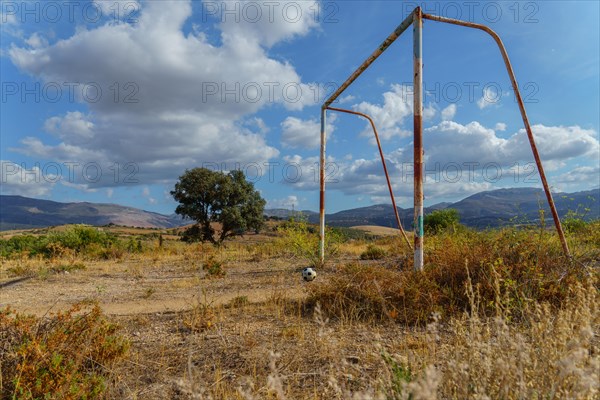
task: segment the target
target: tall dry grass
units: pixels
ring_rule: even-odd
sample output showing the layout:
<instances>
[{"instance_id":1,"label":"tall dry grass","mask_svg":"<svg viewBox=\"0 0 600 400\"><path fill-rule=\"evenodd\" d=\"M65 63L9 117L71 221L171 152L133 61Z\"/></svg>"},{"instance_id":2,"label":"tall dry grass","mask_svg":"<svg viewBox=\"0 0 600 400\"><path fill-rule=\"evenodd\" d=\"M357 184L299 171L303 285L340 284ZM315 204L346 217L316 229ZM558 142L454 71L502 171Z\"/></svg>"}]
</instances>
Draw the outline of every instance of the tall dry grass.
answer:
<instances>
[{"instance_id":1,"label":"tall dry grass","mask_svg":"<svg viewBox=\"0 0 600 400\"><path fill-rule=\"evenodd\" d=\"M389 247L388 256L376 263L362 263L358 261L342 265L328 280L318 281L310 286L307 304L310 308L319 302L329 315L345 320L395 320L403 324L425 325L432 314L437 313L444 317L457 316L472 306L465 288L469 281L482 299L478 311L481 316L495 315L498 307L502 307L510 318L519 318L528 305L538 302L547 303L554 307L562 306L572 286L585 279L599 276L600 256L600 223L596 222L569 238L573 255L572 260L565 257L556 236L544 230L521 230L514 228L485 232L466 231L430 236L426 242L424 272L414 272L404 247L394 245L394 239L386 239L379 244ZM499 290L504 294L501 298L496 297Z\"/></svg>"},{"instance_id":2,"label":"tall dry grass","mask_svg":"<svg viewBox=\"0 0 600 400\"><path fill-rule=\"evenodd\" d=\"M600 297L597 289L592 282L572 286L568 298L559 309L553 310L550 305L537 303L527 307L522 314L522 320L516 323L500 309L495 317L482 318L476 313L465 314L443 323L436 319L428 327L424 336L427 342L427 347L418 351L408 350L396 358L405 360L406 367L415 372L394 387L390 382L396 382L393 369L388 368L384 382L386 398L401 399L596 399L600 394L600 349L597 330L600 325ZM474 309L478 308L475 291L471 293Z\"/></svg>"}]
</instances>

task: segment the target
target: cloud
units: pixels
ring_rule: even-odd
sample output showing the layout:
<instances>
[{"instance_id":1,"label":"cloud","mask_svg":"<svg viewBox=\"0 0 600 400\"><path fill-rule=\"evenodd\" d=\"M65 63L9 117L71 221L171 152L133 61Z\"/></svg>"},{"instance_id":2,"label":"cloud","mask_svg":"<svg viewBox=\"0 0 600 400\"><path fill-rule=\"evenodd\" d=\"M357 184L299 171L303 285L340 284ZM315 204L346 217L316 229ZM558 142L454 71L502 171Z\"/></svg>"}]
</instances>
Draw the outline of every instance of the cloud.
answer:
<instances>
[{"instance_id":1,"label":"cloud","mask_svg":"<svg viewBox=\"0 0 600 400\"><path fill-rule=\"evenodd\" d=\"M294 195L290 195L284 198L272 199L268 201L266 208L271 209L278 209L282 208L285 209L290 209L295 208L293 209L299 210L298 201L298 197Z\"/></svg>"},{"instance_id":2,"label":"cloud","mask_svg":"<svg viewBox=\"0 0 600 400\"><path fill-rule=\"evenodd\" d=\"M597 157L600 152L600 144L598 138L598 132L592 129L584 129L578 126L545 126L541 124L531 126L542 160L563 161L577 157ZM504 148L505 152L521 159L532 158L528 140L524 127L511 137Z\"/></svg>"},{"instance_id":3,"label":"cloud","mask_svg":"<svg viewBox=\"0 0 600 400\"><path fill-rule=\"evenodd\" d=\"M44 128L47 132L54 134L60 138L85 143L94 136L94 125L90 120L90 116L87 116L78 111L73 112L67 112L65 116L55 116L50 118L45 121Z\"/></svg>"},{"instance_id":4,"label":"cloud","mask_svg":"<svg viewBox=\"0 0 600 400\"><path fill-rule=\"evenodd\" d=\"M356 98L355 96L351 95L347 95L342 97L338 100L340 104L344 104L349 103L355 100Z\"/></svg>"},{"instance_id":5,"label":"cloud","mask_svg":"<svg viewBox=\"0 0 600 400\"><path fill-rule=\"evenodd\" d=\"M45 81L62 85L68 82L82 82L74 89L77 101L85 103L89 110L84 112L72 111L48 118L44 128L61 140L58 144L45 142L41 137L31 136L23 140L19 151L34 157L63 161L135 163L139 168L138 177L146 184L170 181L185 169L208 162L230 163L263 162L278 156L280 152L265 140L266 126L257 121L255 125L244 123L247 118L268 105L278 105L290 110L298 110L314 102L313 95L290 63L269 57L266 49L277 42L305 34L316 26L314 21L304 18L293 23L278 17L270 24L268 20L255 24L220 23L221 41L219 45L209 42L205 35L185 31L184 26L192 14L191 0L143 2L136 16L137 24L109 21L93 28L80 28L72 36L43 47L34 49L12 46L8 52L11 61L22 71ZM304 10L313 3L296 1L289 10L297 4ZM113 185L110 181L102 180L95 185Z\"/></svg>"},{"instance_id":6,"label":"cloud","mask_svg":"<svg viewBox=\"0 0 600 400\"><path fill-rule=\"evenodd\" d=\"M519 130L507 138L498 137L495 131L475 121L465 125L450 121L445 121L425 130L424 142L425 154L425 192L428 199L462 197L500 185L513 186L517 183L539 186L539 181L525 131ZM600 150L596 132L575 126L565 127L561 126L551 127L534 124L533 129L542 160L547 171L554 167L562 167L569 160L597 159L597 155ZM380 159L337 159L329 157L328 161L327 178L327 190L337 190L348 195L365 195L381 199L389 195ZM409 202L413 189L412 143L386 154L387 165L396 197ZM287 161L299 165L304 173L301 179L285 181L296 189L315 190L319 187L316 175L311 172L318 161L316 157L303 158L297 155L285 157ZM598 167L582 167L556 179L557 184L574 182L597 185L599 178Z\"/></svg>"},{"instance_id":7,"label":"cloud","mask_svg":"<svg viewBox=\"0 0 600 400\"><path fill-rule=\"evenodd\" d=\"M25 41L28 45L34 49L40 48L48 46L48 40L43 36L36 32L37 33L34 33Z\"/></svg>"},{"instance_id":8,"label":"cloud","mask_svg":"<svg viewBox=\"0 0 600 400\"><path fill-rule=\"evenodd\" d=\"M292 116L288 117L281 123L282 131L281 141L284 146L290 148L297 148L299 147L309 149L319 148L320 144L320 132L321 126L320 122L314 119L304 120ZM326 129L328 140L331 140L332 135L335 130L333 123L336 119L336 114L328 114Z\"/></svg>"},{"instance_id":9,"label":"cloud","mask_svg":"<svg viewBox=\"0 0 600 400\"><path fill-rule=\"evenodd\" d=\"M423 108L423 118L425 121L429 121L433 119L437 114L437 110L434 104L430 102L430 104Z\"/></svg>"},{"instance_id":10,"label":"cloud","mask_svg":"<svg viewBox=\"0 0 600 400\"><path fill-rule=\"evenodd\" d=\"M558 183L563 184L567 186L575 186L584 183L590 183L591 181L593 187L597 187L600 186L600 167L596 166L580 166L558 176L555 180Z\"/></svg>"},{"instance_id":11,"label":"cloud","mask_svg":"<svg viewBox=\"0 0 600 400\"><path fill-rule=\"evenodd\" d=\"M448 121L453 119L456 114L457 108L456 104L451 104L444 108L441 112L441 117L443 121Z\"/></svg>"},{"instance_id":12,"label":"cloud","mask_svg":"<svg viewBox=\"0 0 600 400\"><path fill-rule=\"evenodd\" d=\"M477 162L481 164L493 162L503 166L509 166L517 162L528 162L534 160L525 130L521 129L507 138L498 137L494 130L486 127L475 121L464 125L451 121L444 121L425 130L424 144L425 150L425 159L427 163L450 163ZM532 126L539 152L543 162L558 161L564 161L577 157L585 157L596 154L600 151L597 132L575 126L546 126L540 124ZM405 154L411 154L412 148L408 146L403 149Z\"/></svg>"},{"instance_id":13,"label":"cloud","mask_svg":"<svg viewBox=\"0 0 600 400\"><path fill-rule=\"evenodd\" d=\"M326 191L339 191L346 195L364 195L369 196L371 200L377 203L391 203L388 188L380 159L337 160L329 157L328 161ZM460 196L464 197L485 190L489 190L492 186L492 182L482 181L477 181L465 178L460 180L448 179L444 172L425 176L424 186L426 198L431 203L435 203L434 199L442 197L449 198ZM387 157L387 164L395 198L406 207L412 207L413 191L412 163L390 161L391 157ZM314 165L319 160L315 157L303 158L296 155L291 157L287 157L287 162L296 164L303 172L301 178L297 180L288 180L284 182L298 190L309 190L313 191L319 188L318 176L313 173Z\"/></svg>"},{"instance_id":14,"label":"cloud","mask_svg":"<svg viewBox=\"0 0 600 400\"><path fill-rule=\"evenodd\" d=\"M93 0L94 5L102 16L118 20L134 20L141 7L139 2L135 0Z\"/></svg>"},{"instance_id":15,"label":"cloud","mask_svg":"<svg viewBox=\"0 0 600 400\"><path fill-rule=\"evenodd\" d=\"M266 135L270 130L270 129L267 125L262 118L256 117L252 117L254 118L249 119L246 124L250 127L257 128L259 133Z\"/></svg>"},{"instance_id":16,"label":"cloud","mask_svg":"<svg viewBox=\"0 0 600 400\"><path fill-rule=\"evenodd\" d=\"M205 14L213 16L221 20L220 26L225 36L242 37L249 37L260 42L264 46L270 47L281 41L290 39L296 36L303 36L319 25L315 16L315 11L320 6L318 1L300 1L286 0L274 2L264 1L244 0L235 2L227 1L209 2L205 3Z\"/></svg>"},{"instance_id":17,"label":"cloud","mask_svg":"<svg viewBox=\"0 0 600 400\"><path fill-rule=\"evenodd\" d=\"M143 198L145 198L148 204L153 205L157 204L157 200L153 197L152 196L150 189L148 186L144 186L141 193Z\"/></svg>"},{"instance_id":18,"label":"cloud","mask_svg":"<svg viewBox=\"0 0 600 400\"><path fill-rule=\"evenodd\" d=\"M412 133L402 129L401 127L406 117L411 116L413 111L412 100L412 89L404 85L393 84L390 91L383 93L383 105L372 104L367 102L362 102L352 107L357 111L362 112L370 116L374 121L378 131L381 140L388 140L396 136L401 137L407 137ZM368 137L372 136L372 131L369 124L361 134Z\"/></svg>"},{"instance_id":19,"label":"cloud","mask_svg":"<svg viewBox=\"0 0 600 400\"><path fill-rule=\"evenodd\" d=\"M13 162L1 160L0 163L1 170L0 189L0 194L7 195L19 195L29 197L35 197L46 196L50 194L56 182L61 178L53 174L53 170L43 171L38 165L30 169L25 168Z\"/></svg>"},{"instance_id":20,"label":"cloud","mask_svg":"<svg viewBox=\"0 0 600 400\"><path fill-rule=\"evenodd\" d=\"M499 122L498 124L497 122L494 129L497 131L505 131L507 129L507 125L504 123Z\"/></svg>"},{"instance_id":21,"label":"cloud","mask_svg":"<svg viewBox=\"0 0 600 400\"><path fill-rule=\"evenodd\" d=\"M499 104L502 95L501 91L493 86L486 86L483 90L483 94L481 98L477 101L477 105L479 109L483 109L493 105Z\"/></svg>"}]
</instances>

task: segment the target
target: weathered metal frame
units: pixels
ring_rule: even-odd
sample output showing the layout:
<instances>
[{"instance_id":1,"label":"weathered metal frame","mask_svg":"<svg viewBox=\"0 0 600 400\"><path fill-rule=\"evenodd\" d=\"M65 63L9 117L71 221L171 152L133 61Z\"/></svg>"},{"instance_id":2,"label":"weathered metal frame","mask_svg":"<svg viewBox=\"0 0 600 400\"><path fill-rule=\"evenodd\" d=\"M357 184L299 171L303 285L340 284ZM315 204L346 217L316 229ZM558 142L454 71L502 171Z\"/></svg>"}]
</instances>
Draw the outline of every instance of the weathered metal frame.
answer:
<instances>
[{"instance_id":1,"label":"weathered metal frame","mask_svg":"<svg viewBox=\"0 0 600 400\"><path fill-rule=\"evenodd\" d=\"M422 134L422 20L427 19L481 30L489 34L497 44L502 55L519 107L521 115L546 196L565 255L570 258L570 252L546 177L515 75L505 47L499 36L490 28L484 25L422 13L418 6L351 75L324 103L321 108L320 184L320 260L324 264L325 214L325 180L326 160L325 156L326 144L326 111L333 102L412 24L413 28L413 55L414 89L413 103L414 107L414 206L415 218L414 223L415 231L414 266L415 270L423 270L423 159Z\"/></svg>"}]
</instances>

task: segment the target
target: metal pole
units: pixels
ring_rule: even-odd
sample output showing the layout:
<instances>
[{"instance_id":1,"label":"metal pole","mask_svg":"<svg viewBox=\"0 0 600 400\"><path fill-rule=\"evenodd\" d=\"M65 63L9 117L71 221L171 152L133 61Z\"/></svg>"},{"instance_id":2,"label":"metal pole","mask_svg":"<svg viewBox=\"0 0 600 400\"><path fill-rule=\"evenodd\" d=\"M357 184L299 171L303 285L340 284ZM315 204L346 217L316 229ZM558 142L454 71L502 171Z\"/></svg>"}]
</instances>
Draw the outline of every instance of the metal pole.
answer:
<instances>
[{"instance_id":1,"label":"metal pole","mask_svg":"<svg viewBox=\"0 0 600 400\"><path fill-rule=\"evenodd\" d=\"M325 125L326 115L326 108L355 80L410 26L413 21L413 12L407 16L403 22L391 33L371 55L368 59L363 62L353 73L324 103L321 110L321 138L320 161L320 244L319 252L321 264L324 264L325 244L325 159L326 137Z\"/></svg>"},{"instance_id":2,"label":"metal pole","mask_svg":"<svg viewBox=\"0 0 600 400\"><path fill-rule=\"evenodd\" d=\"M423 148L422 111L423 107L422 90L422 13L420 7L417 7L414 12L413 29L413 44L414 90L413 106L414 104L414 267L415 271L422 271L424 266L423 255L423 238L424 234L423 227Z\"/></svg>"},{"instance_id":3,"label":"metal pole","mask_svg":"<svg viewBox=\"0 0 600 400\"><path fill-rule=\"evenodd\" d=\"M346 109L337 108L333 107L327 107L327 109L340 112L361 116L367 119L372 127L377 144L388 188L398 227L408 246L412 251L413 249L401 223L393 192L389 175L386 164L384 155L377 130L373 120L369 115L359 112Z\"/></svg>"},{"instance_id":4,"label":"metal pole","mask_svg":"<svg viewBox=\"0 0 600 400\"><path fill-rule=\"evenodd\" d=\"M496 32L484 25L463 21L426 14L422 14L422 17L427 19L483 30L493 37L499 48L503 58L518 104L527 135L543 186L546 196L562 246L564 254L570 258L570 251L564 233L546 177L535 141L522 98L519 89L514 72L505 47L501 39Z\"/></svg>"},{"instance_id":5,"label":"metal pole","mask_svg":"<svg viewBox=\"0 0 600 400\"><path fill-rule=\"evenodd\" d=\"M321 140L320 149L320 172L319 176L320 180L320 229L319 254L321 266L324 264L325 250L325 181L326 159L325 153L326 149L326 106L321 107L321 125L320 142Z\"/></svg>"}]
</instances>

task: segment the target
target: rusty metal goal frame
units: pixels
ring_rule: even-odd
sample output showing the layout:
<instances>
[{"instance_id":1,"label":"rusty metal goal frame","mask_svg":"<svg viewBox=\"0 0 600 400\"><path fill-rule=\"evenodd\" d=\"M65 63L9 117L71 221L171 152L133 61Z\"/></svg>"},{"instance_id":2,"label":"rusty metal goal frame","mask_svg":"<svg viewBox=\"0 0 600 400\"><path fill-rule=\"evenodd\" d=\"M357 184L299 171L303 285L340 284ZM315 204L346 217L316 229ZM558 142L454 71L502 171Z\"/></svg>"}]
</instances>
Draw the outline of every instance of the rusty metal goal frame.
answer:
<instances>
[{"instance_id":1,"label":"rusty metal goal frame","mask_svg":"<svg viewBox=\"0 0 600 400\"><path fill-rule=\"evenodd\" d=\"M517 81L504 44L498 34L485 25L423 13L420 7L416 7L402 22L382 43L347 79L323 104L321 108L320 157L320 237L319 250L321 265L325 260L325 209L326 133L326 114L327 110L353 113L369 119L377 139L377 133L373 121L366 115L348 110L338 109L329 106L412 24L413 28L413 69L414 75L413 106L414 198L414 270L422 271L424 265L423 250L424 231L423 226L423 132L422 121L423 103L422 80L423 65L422 60L422 37L423 19L447 23L481 30L489 34L496 42L502 55L517 101L523 122L556 228L565 255L570 258L570 252L545 174ZM392 189L380 144L378 144L393 206L395 204ZM404 232L398 220L400 232Z\"/></svg>"}]
</instances>

